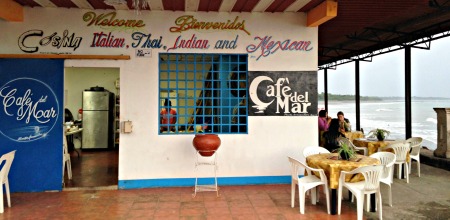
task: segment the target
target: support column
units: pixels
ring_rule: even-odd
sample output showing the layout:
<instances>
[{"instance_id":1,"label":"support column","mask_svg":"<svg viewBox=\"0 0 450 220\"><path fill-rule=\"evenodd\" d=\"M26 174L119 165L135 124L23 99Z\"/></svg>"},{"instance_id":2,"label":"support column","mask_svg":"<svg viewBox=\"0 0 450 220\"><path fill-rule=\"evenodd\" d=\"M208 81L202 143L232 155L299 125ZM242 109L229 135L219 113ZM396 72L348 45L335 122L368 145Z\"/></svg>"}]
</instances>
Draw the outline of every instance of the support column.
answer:
<instances>
[{"instance_id":1,"label":"support column","mask_svg":"<svg viewBox=\"0 0 450 220\"><path fill-rule=\"evenodd\" d=\"M328 81L327 70L329 70L325 68L324 71L324 97L325 109L328 113Z\"/></svg>"},{"instance_id":2,"label":"support column","mask_svg":"<svg viewBox=\"0 0 450 220\"><path fill-rule=\"evenodd\" d=\"M355 63L355 98L356 116L356 130L360 131L361 130L360 127L360 69L359 60L356 60Z\"/></svg>"},{"instance_id":3,"label":"support column","mask_svg":"<svg viewBox=\"0 0 450 220\"><path fill-rule=\"evenodd\" d=\"M434 108L434 109L437 114L437 129L438 133L437 138L437 148L434 152L434 156L444 158L450 158L450 147L449 149L450 143L450 108Z\"/></svg>"},{"instance_id":4,"label":"support column","mask_svg":"<svg viewBox=\"0 0 450 220\"><path fill-rule=\"evenodd\" d=\"M405 46L405 133L406 139L410 138L412 135L412 130L411 123L412 125L411 114L411 47L409 46Z\"/></svg>"}]
</instances>

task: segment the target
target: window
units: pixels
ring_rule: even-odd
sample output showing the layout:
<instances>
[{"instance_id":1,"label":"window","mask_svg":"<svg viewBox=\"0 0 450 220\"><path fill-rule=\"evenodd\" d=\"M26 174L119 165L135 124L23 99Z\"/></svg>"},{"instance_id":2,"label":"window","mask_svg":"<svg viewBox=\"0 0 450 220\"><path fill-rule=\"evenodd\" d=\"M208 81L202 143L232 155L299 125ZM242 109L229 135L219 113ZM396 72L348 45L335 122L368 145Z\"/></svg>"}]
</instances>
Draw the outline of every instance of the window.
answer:
<instances>
[{"instance_id":1,"label":"window","mask_svg":"<svg viewBox=\"0 0 450 220\"><path fill-rule=\"evenodd\" d=\"M227 133L240 134L246 134L248 130L247 121L247 92L247 54L187 54L159 53L159 61L159 134L181 134L204 133L227 134Z\"/></svg>"}]
</instances>

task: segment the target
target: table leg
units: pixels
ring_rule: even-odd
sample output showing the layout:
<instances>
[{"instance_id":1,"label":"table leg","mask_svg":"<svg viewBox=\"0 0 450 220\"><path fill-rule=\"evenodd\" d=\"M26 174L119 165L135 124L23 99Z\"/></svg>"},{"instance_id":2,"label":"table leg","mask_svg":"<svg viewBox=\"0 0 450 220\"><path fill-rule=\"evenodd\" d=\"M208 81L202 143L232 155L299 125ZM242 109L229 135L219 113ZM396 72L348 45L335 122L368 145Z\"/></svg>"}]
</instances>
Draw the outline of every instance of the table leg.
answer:
<instances>
[{"instance_id":1,"label":"table leg","mask_svg":"<svg viewBox=\"0 0 450 220\"><path fill-rule=\"evenodd\" d=\"M336 215L337 213L337 189L331 189L331 193L330 204L331 205L330 210L331 215Z\"/></svg>"}]
</instances>

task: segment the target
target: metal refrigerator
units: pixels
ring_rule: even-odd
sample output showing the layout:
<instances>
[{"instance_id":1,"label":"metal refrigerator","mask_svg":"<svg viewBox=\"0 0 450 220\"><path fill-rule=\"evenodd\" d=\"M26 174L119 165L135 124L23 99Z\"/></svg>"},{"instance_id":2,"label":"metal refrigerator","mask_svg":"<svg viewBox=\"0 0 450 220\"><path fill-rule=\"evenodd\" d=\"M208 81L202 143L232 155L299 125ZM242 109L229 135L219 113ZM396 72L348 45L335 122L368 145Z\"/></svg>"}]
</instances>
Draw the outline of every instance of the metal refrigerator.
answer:
<instances>
[{"instance_id":1,"label":"metal refrigerator","mask_svg":"<svg viewBox=\"0 0 450 220\"><path fill-rule=\"evenodd\" d=\"M103 91L83 91L82 104L83 102L83 120L82 149L105 149L114 147L114 103L114 94L105 90Z\"/></svg>"}]
</instances>

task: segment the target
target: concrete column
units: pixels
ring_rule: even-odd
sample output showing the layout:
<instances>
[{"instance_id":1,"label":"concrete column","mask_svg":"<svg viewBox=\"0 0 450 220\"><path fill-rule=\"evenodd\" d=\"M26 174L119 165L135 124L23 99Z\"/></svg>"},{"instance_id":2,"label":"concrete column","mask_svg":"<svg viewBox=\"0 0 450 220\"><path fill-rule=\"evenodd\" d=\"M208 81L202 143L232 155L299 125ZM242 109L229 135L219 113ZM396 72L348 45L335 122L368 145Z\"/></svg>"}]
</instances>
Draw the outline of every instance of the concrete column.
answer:
<instances>
[{"instance_id":1,"label":"concrete column","mask_svg":"<svg viewBox=\"0 0 450 220\"><path fill-rule=\"evenodd\" d=\"M437 148L434 152L434 156L439 157L446 158L450 158L450 108L434 108L434 109L437 114L437 128L438 132L437 143Z\"/></svg>"}]
</instances>

